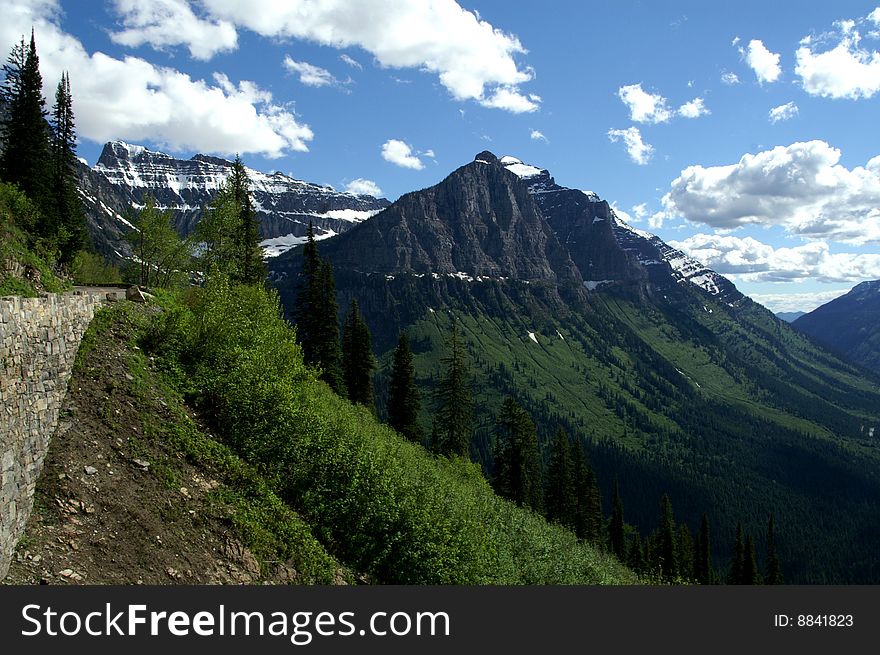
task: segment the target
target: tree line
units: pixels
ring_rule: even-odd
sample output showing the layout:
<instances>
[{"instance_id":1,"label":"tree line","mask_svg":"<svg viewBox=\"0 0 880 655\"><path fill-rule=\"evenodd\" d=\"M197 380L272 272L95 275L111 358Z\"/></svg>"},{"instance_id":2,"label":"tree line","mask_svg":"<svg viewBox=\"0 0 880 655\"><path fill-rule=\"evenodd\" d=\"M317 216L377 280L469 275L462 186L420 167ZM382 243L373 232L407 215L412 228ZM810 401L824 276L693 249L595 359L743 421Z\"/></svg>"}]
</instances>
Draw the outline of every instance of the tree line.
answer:
<instances>
[{"instance_id":1,"label":"tree line","mask_svg":"<svg viewBox=\"0 0 880 655\"><path fill-rule=\"evenodd\" d=\"M37 208L36 214L19 216L20 228L28 235L31 246L66 268L71 264L75 256L85 245L86 234L85 219L76 189L76 136L69 74L64 72L56 88L55 101L50 113L47 109L33 30L28 43L24 37L12 49L3 68L4 78L0 91L5 110L0 126L2 149L0 153L0 180L18 188Z\"/></svg>"}]
</instances>

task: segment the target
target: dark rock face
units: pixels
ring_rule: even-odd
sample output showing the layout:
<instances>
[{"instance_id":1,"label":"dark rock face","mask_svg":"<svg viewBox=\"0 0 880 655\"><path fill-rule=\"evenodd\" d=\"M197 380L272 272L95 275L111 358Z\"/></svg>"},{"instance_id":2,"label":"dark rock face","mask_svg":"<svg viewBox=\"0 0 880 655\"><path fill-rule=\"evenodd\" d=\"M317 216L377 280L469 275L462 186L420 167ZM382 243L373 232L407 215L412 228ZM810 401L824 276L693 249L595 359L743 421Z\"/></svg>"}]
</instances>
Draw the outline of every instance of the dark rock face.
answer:
<instances>
[{"instance_id":1,"label":"dark rock face","mask_svg":"<svg viewBox=\"0 0 880 655\"><path fill-rule=\"evenodd\" d=\"M827 303L795 320L793 326L853 362L880 374L880 280L860 283L846 294Z\"/></svg>"},{"instance_id":2,"label":"dark rock face","mask_svg":"<svg viewBox=\"0 0 880 655\"><path fill-rule=\"evenodd\" d=\"M557 184L548 171L529 166L512 157L504 157L499 161L522 179L536 203L577 266L587 288L591 290L607 285L629 288L650 296L665 292L687 281L732 306L743 297L731 282L680 251L673 248L654 235L632 228L618 218L608 204L594 193L563 187Z\"/></svg>"},{"instance_id":3,"label":"dark rock face","mask_svg":"<svg viewBox=\"0 0 880 655\"><path fill-rule=\"evenodd\" d=\"M453 172L446 180L431 188L406 195L385 211L351 231L346 238L326 243L326 252L336 266L378 273L452 276L462 278L499 280L504 278L522 281L543 281L558 284L578 284L580 280L576 268L551 228L541 215L527 190L516 177L481 154L475 161Z\"/></svg>"},{"instance_id":4,"label":"dark rock face","mask_svg":"<svg viewBox=\"0 0 880 655\"><path fill-rule=\"evenodd\" d=\"M175 224L182 235L191 234L203 214L205 206L211 202L229 174L232 162L217 157L197 155L188 160L182 160L138 146L119 142L107 143L95 167L79 171L82 198L90 218L90 226L101 251L111 255L115 251L126 254L125 245L119 241L120 234L131 228L119 219L132 205L142 206L148 196L153 196L161 209L172 209ZM294 179L279 172L267 174L249 170L254 201L260 223L260 232L263 239L287 238L287 243L276 250L274 254L304 237L310 220L319 236L330 236L343 232L389 205L388 200L339 192L328 187Z\"/></svg>"}]
</instances>

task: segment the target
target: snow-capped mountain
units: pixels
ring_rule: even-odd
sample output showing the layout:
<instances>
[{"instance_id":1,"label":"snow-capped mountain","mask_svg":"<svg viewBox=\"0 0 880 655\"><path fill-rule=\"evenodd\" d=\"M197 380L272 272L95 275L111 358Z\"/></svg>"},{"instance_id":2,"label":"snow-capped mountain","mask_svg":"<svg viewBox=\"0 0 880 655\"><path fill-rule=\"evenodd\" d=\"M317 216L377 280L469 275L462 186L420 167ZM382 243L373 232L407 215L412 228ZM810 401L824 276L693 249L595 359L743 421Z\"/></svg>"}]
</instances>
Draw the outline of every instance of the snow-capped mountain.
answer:
<instances>
[{"instance_id":1,"label":"snow-capped mountain","mask_svg":"<svg viewBox=\"0 0 880 655\"><path fill-rule=\"evenodd\" d=\"M568 188L558 185L547 170L530 165L513 156L503 156L499 161L506 168L524 181L542 213L568 248L573 259L580 269L587 289L592 290L606 284L637 282L647 283L660 291L671 281L678 283L690 283L730 304L734 304L743 297L729 280L682 252L670 246L657 236L633 227L618 217L611 207L594 192Z\"/></svg>"},{"instance_id":2,"label":"snow-capped mountain","mask_svg":"<svg viewBox=\"0 0 880 655\"><path fill-rule=\"evenodd\" d=\"M159 208L172 210L177 229L183 234L191 233L202 216L205 206L210 203L230 173L232 161L200 154L185 161L138 145L115 141L106 144L94 168L82 166L80 170L80 195L90 216L90 223L97 242L109 242L101 249L107 254L125 252L120 236L131 227L125 215L131 207L142 207L148 196L154 197ZM336 191L331 187L298 180L279 172L269 173L248 169L254 203L259 218L264 250L268 256L275 256L304 240L308 224L313 222L317 238L325 238L343 232L391 204L387 200Z\"/></svg>"}]
</instances>

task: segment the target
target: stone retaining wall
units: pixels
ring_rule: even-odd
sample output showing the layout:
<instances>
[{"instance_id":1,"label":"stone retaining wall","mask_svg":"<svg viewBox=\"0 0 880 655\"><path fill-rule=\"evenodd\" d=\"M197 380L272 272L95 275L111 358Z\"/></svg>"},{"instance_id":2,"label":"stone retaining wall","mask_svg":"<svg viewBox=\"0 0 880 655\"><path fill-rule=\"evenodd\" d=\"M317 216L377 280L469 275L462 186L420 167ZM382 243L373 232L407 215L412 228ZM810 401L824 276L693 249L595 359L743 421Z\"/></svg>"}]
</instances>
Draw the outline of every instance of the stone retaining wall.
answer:
<instances>
[{"instance_id":1,"label":"stone retaining wall","mask_svg":"<svg viewBox=\"0 0 880 655\"><path fill-rule=\"evenodd\" d=\"M0 477L0 581L4 578L8 570L13 552L23 532L33 506L33 494L52 435L56 427L76 353L83 335L102 301L100 295L76 294L45 294L38 298L0 297Z\"/></svg>"}]
</instances>

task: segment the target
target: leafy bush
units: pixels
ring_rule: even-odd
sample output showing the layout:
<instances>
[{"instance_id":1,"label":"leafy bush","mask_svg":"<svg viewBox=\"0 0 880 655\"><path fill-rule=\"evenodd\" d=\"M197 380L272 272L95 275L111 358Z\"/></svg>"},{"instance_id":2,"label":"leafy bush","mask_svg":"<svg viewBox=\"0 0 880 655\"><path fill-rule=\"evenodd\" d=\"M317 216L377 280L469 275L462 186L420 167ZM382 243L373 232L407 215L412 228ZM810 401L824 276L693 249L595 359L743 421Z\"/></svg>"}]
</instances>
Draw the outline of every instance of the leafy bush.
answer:
<instances>
[{"instance_id":1,"label":"leafy bush","mask_svg":"<svg viewBox=\"0 0 880 655\"><path fill-rule=\"evenodd\" d=\"M305 366L292 329L282 320L276 295L254 287L234 286L217 279L182 306L166 297L167 313L150 333L150 347L164 359L166 368L182 371L199 407L213 421L231 447L262 472L275 491L310 523L317 538L341 561L381 582L433 584L526 583L617 583L635 580L625 568L576 539L572 534L496 496L473 464L463 460L434 457L377 421L370 412L338 397Z\"/></svg>"}]
</instances>

